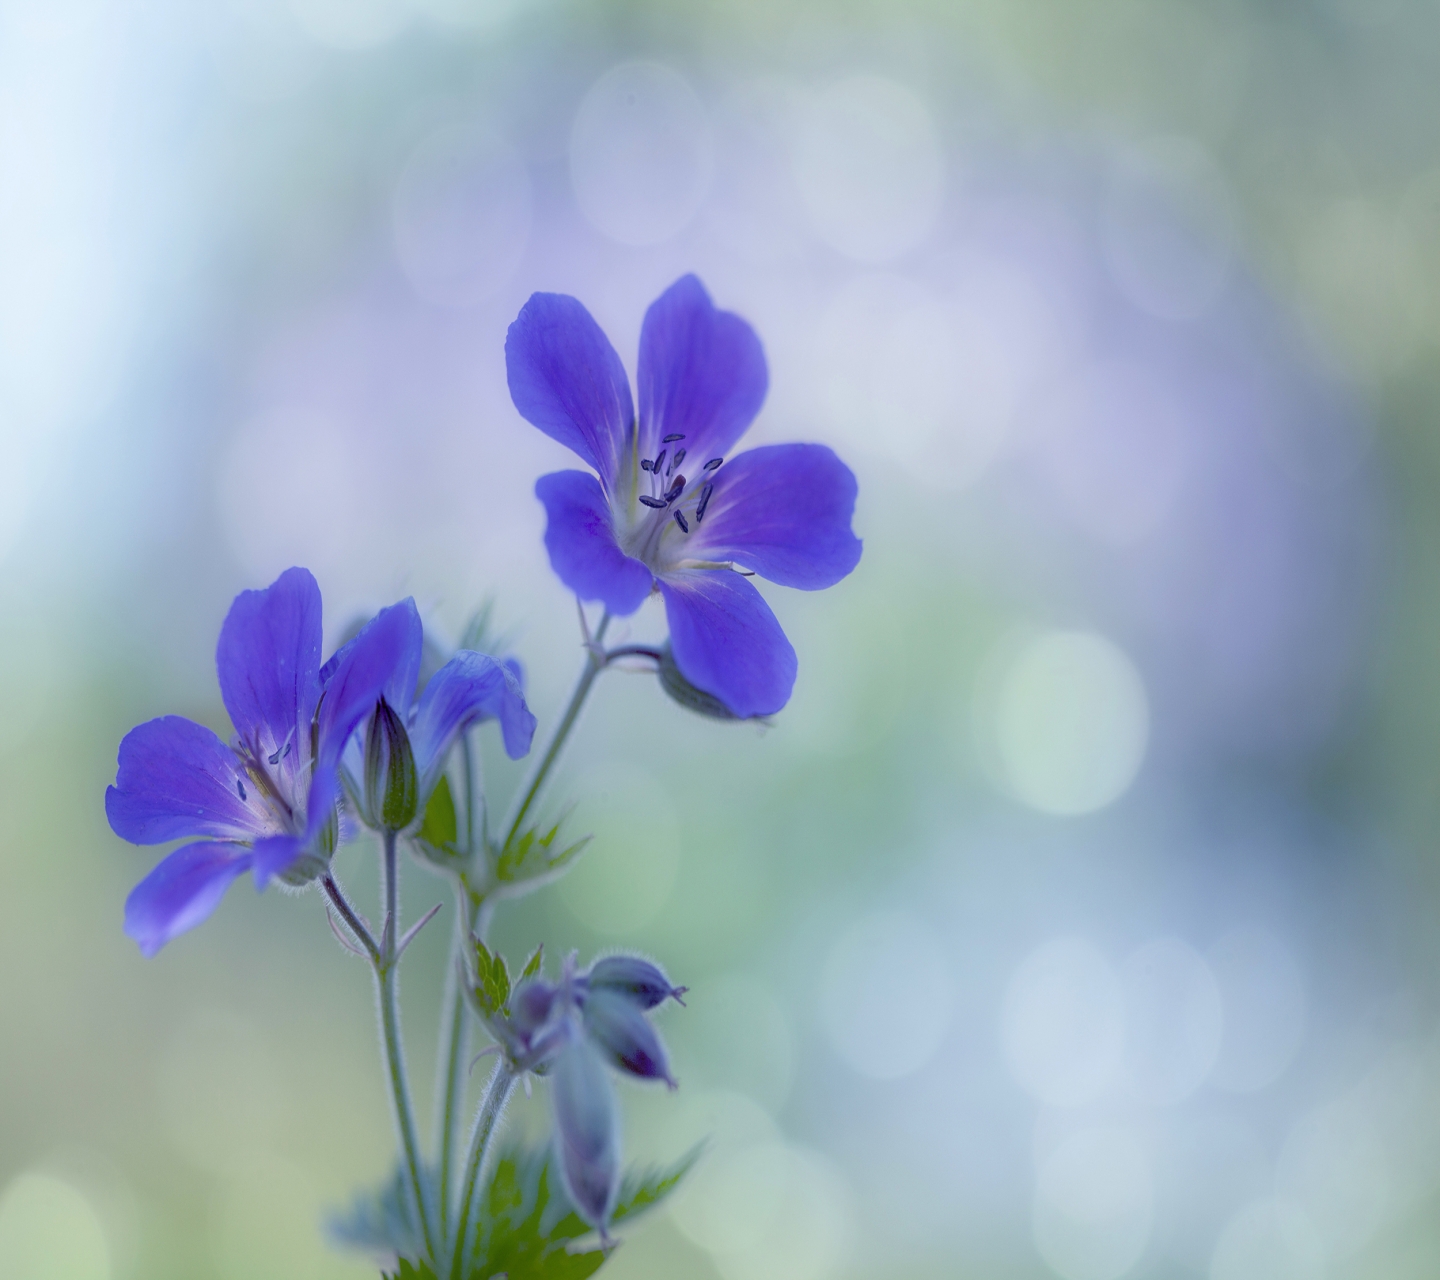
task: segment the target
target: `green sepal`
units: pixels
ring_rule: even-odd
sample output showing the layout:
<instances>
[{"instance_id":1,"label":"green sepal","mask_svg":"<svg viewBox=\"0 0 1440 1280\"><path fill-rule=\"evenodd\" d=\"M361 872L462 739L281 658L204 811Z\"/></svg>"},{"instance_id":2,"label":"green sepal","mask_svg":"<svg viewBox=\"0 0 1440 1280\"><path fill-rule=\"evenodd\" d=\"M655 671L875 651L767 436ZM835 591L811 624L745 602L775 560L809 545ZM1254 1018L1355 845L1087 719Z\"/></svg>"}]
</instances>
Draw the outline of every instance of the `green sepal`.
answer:
<instances>
[{"instance_id":1,"label":"green sepal","mask_svg":"<svg viewBox=\"0 0 1440 1280\"><path fill-rule=\"evenodd\" d=\"M458 847L458 823L454 800L448 777L443 773L427 801L420 827L410 839L417 853L427 861L439 867L452 868L465 861L466 854Z\"/></svg>"},{"instance_id":2,"label":"green sepal","mask_svg":"<svg viewBox=\"0 0 1440 1280\"><path fill-rule=\"evenodd\" d=\"M497 884L511 895L536 889L558 877L588 845L592 837L588 834L568 844L558 838L572 806L568 806L549 828L529 827L517 834L493 859L492 873Z\"/></svg>"},{"instance_id":3,"label":"green sepal","mask_svg":"<svg viewBox=\"0 0 1440 1280\"><path fill-rule=\"evenodd\" d=\"M543 943L537 946L534 952L527 961L520 975L520 981L536 975L540 972L543 956Z\"/></svg>"},{"instance_id":4,"label":"green sepal","mask_svg":"<svg viewBox=\"0 0 1440 1280\"><path fill-rule=\"evenodd\" d=\"M482 941L472 938L474 956L473 973L473 982L468 985L468 992L477 1010L483 1018L490 1018L503 1011L507 1006L511 990L511 981L508 968L502 955L490 952Z\"/></svg>"},{"instance_id":5,"label":"green sepal","mask_svg":"<svg viewBox=\"0 0 1440 1280\"><path fill-rule=\"evenodd\" d=\"M385 830L398 831L410 825L415 818L418 806L418 777L413 753L408 734L400 717L382 696L377 704L366 733L364 765L364 786L367 811Z\"/></svg>"},{"instance_id":6,"label":"green sepal","mask_svg":"<svg viewBox=\"0 0 1440 1280\"><path fill-rule=\"evenodd\" d=\"M689 710L706 717L724 721L735 721L742 718L736 715L718 698L692 684L680 671L668 640L661 651L657 672L662 690L675 702Z\"/></svg>"}]
</instances>

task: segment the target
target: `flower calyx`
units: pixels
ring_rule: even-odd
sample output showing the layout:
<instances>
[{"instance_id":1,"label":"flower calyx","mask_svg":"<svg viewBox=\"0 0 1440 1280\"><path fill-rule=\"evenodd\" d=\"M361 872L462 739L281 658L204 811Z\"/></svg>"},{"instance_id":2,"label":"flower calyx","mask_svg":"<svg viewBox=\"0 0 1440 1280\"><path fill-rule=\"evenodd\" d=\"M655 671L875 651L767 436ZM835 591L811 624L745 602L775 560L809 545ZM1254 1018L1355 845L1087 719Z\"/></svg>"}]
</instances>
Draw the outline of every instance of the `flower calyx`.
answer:
<instances>
[{"instance_id":1,"label":"flower calyx","mask_svg":"<svg viewBox=\"0 0 1440 1280\"><path fill-rule=\"evenodd\" d=\"M419 783L414 753L404 723L385 698L380 697L369 721L364 741L364 785L363 804L368 824L382 830L399 831L410 825L418 811Z\"/></svg>"}]
</instances>

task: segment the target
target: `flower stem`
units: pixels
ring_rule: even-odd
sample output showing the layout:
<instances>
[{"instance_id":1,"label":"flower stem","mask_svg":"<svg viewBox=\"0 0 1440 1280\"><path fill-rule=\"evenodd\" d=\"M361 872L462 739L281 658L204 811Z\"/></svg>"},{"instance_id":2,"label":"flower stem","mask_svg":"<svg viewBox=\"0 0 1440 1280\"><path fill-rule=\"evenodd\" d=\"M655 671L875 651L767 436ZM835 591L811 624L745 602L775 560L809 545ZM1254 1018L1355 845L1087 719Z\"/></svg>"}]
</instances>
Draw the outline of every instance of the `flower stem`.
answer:
<instances>
[{"instance_id":1,"label":"flower stem","mask_svg":"<svg viewBox=\"0 0 1440 1280\"><path fill-rule=\"evenodd\" d=\"M470 931L467 889L457 878L455 883L456 915L451 958L442 1007L445 1011L441 1031L443 1039L441 1057L443 1076L439 1086L440 1112L438 1119L439 1171L439 1220L441 1238L448 1238L452 1183L459 1126L463 1112L466 1077L464 1066L468 1042L468 1030L459 968Z\"/></svg>"},{"instance_id":2,"label":"flower stem","mask_svg":"<svg viewBox=\"0 0 1440 1280\"><path fill-rule=\"evenodd\" d=\"M451 1274L453 1280L462 1280L464 1259L469 1245L469 1223L476 1186L497 1123L519 1074L507 1059L502 1058L496 1065L476 1119L471 1139L456 1226L454 1251Z\"/></svg>"},{"instance_id":3,"label":"flower stem","mask_svg":"<svg viewBox=\"0 0 1440 1280\"><path fill-rule=\"evenodd\" d=\"M543 756L536 767L523 793L523 797L507 832L502 848L508 847L515 838L555 764L568 737L575 725L591 687L599 673L605 668L608 656L600 645L610 621L610 615L607 609L597 627L587 649L586 663L562 718Z\"/></svg>"},{"instance_id":4,"label":"flower stem","mask_svg":"<svg viewBox=\"0 0 1440 1280\"><path fill-rule=\"evenodd\" d=\"M374 965L378 989L385 1056L390 1077L397 1124L404 1158L427 1253L432 1260L437 1257L430 1222L430 1211L421 1176L419 1150L404 1057L397 998L398 962L395 949L398 897L395 831L384 832L384 856L382 866L382 891L385 913L379 957Z\"/></svg>"}]
</instances>

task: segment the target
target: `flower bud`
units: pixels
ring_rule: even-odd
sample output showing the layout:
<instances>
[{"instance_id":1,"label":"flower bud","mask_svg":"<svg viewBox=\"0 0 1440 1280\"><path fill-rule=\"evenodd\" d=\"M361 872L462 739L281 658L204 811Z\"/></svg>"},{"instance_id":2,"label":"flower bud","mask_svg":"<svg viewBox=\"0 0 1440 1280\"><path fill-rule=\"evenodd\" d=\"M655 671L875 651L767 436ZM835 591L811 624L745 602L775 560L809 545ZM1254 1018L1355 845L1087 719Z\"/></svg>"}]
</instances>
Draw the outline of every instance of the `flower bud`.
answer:
<instances>
[{"instance_id":1,"label":"flower bud","mask_svg":"<svg viewBox=\"0 0 1440 1280\"><path fill-rule=\"evenodd\" d=\"M664 973L653 963L636 956L618 955L601 959L592 966L587 976L588 986L591 991L605 990L626 996L644 1010L653 1009L669 997L683 1004L680 998L688 988L673 987Z\"/></svg>"},{"instance_id":2,"label":"flower bud","mask_svg":"<svg viewBox=\"0 0 1440 1280\"><path fill-rule=\"evenodd\" d=\"M585 1001L582 1017L585 1030L591 1041L612 1065L642 1079L663 1079L673 1090L675 1082L670 1072L667 1054L659 1037L640 1008L629 998L611 991L593 989Z\"/></svg>"},{"instance_id":3,"label":"flower bud","mask_svg":"<svg viewBox=\"0 0 1440 1280\"><path fill-rule=\"evenodd\" d=\"M418 807L418 778L412 748L404 724L385 699L381 697L369 722L365 744L365 807L370 818L383 829L398 831L409 825L415 818Z\"/></svg>"},{"instance_id":4,"label":"flower bud","mask_svg":"<svg viewBox=\"0 0 1440 1280\"><path fill-rule=\"evenodd\" d=\"M510 1001L510 1021L516 1032L527 1040L544 1025L550 1016L557 993L555 986L542 978L533 977L522 982L513 992Z\"/></svg>"},{"instance_id":5,"label":"flower bud","mask_svg":"<svg viewBox=\"0 0 1440 1280\"><path fill-rule=\"evenodd\" d=\"M557 1056L550 1074L557 1158L564 1185L579 1215L605 1237L619 1188L620 1148L616 1109L612 1089L600 1057L583 1037L576 1036Z\"/></svg>"},{"instance_id":6,"label":"flower bud","mask_svg":"<svg viewBox=\"0 0 1440 1280\"><path fill-rule=\"evenodd\" d=\"M671 699L687 709L707 717L722 720L732 721L740 719L715 696L700 689L687 680L674 660L671 644L667 641L661 651L658 672L659 681L663 690Z\"/></svg>"}]
</instances>

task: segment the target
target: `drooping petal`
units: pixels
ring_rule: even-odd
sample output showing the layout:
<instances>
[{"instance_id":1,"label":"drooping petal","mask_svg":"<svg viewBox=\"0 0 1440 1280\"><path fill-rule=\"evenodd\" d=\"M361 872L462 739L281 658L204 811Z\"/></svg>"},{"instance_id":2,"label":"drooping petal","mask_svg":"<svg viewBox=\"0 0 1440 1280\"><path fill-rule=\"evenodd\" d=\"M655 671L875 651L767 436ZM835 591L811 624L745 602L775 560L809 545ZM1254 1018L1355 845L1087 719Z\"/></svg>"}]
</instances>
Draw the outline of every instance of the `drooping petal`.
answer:
<instances>
[{"instance_id":1,"label":"drooping petal","mask_svg":"<svg viewBox=\"0 0 1440 1280\"><path fill-rule=\"evenodd\" d=\"M266 589L246 591L237 596L223 624L217 648L217 669L223 700L238 734L257 758L284 752L277 765L282 777L292 784L308 761L311 751L310 730L320 688L318 677L322 639L321 600L318 584L308 570L292 567ZM283 788L293 795L293 785Z\"/></svg>"},{"instance_id":2,"label":"drooping petal","mask_svg":"<svg viewBox=\"0 0 1440 1280\"><path fill-rule=\"evenodd\" d=\"M161 861L126 899L124 932L137 942L143 955L152 956L173 937L198 925L213 912L231 883L251 865L251 851L230 843L205 841L180 848Z\"/></svg>"},{"instance_id":3,"label":"drooping petal","mask_svg":"<svg viewBox=\"0 0 1440 1280\"><path fill-rule=\"evenodd\" d=\"M476 652L460 651L430 679L420 699L410 737L420 781L420 796L427 796L443 766L446 753L459 734L482 720L499 719L507 755L516 760L528 753L537 723L513 674L493 658Z\"/></svg>"},{"instance_id":4,"label":"drooping petal","mask_svg":"<svg viewBox=\"0 0 1440 1280\"><path fill-rule=\"evenodd\" d=\"M715 473L703 520L695 524L683 550L691 558L735 562L780 585L810 590L829 587L852 572L861 557L862 544L850 530L857 489L854 473L826 446L787 443L749 450L724 463Z\"/></svg>"},{"instance_id":5,"label":"drooping petal","mask_svg":"<svg viewBox=\"0 0 1440 1280\"><path fill-rule=\"evenodd\" d=\"M775 714L788 702L798 667L795 652L763 598L745 577L727 570L687 570L664 575L659 581L665 601L674 658L684 676L695 686L719 699L739 718Z\"/></svg>"},{"instance_id":6,"label":"drooping petal","mask_svg":"<svg viewBox=\"0 0 1440 1280\"><path fill-rule=\"evenodd\" d=\"M508 384L516 409L531 423L572 450L597 471L608 490L614 481L621 453L634 420L633 400L623 365L610 342L582 304L566 294L533 293L508 331L505 346Z\"/></svg>"},{"instance_id":7,"label":"drooping petal","mask_svg":"<svg viewBox=\"0 0 1440 1280\"><path fill-rule=\"evenodd\" d=\"M607 501L596 479L583 472L565 471L544 475L536 482L535 493L546 508L548 518L545 543L553 569L564 584L585 601L601 601L611 613L622 617L637 610L653 589L653 576L645 564L625 554L616 542Z\"/></svg>"},{"instance_id":8,"label":"drooping petal","mask_svg":"<svg viewBox=\"0 0 1440 1280\"><path fill-rule=\"evenodd\" d=\"M302 839L294 835L283 834L255 841L252 851L252 867L257 891L265 889L271 879L284 874L301 856L304 846Z\"/></svg>"},{"instance_id":9,"label":"drooping petal","mask_svg":"<svg viewBox=\"0 0 1440 1280\"><path fill-rule=\"evenodd\" d=\"M670 1071L667 1054L657 1033L636 1003L620 993L600 989L591 991L584 1004L583 1015L584 1026L592 1042L615 1067L639 1078L663 1080L673 1088L675 1083Z\"/></svg>"},{"instance_id":10,"label":"drooping petal","mask_svg":"<svg viewBox=\"0 0 1440 1280\"><path fill-rule=\"evenodd\" d=\"M566 1189L582 1219L604 1232L615 1203L619 1182L620 1142L612 1087L599 1056L583 1036L576 1036L556 1057L550 1076L557 1157Z\"/></svg>"},{"instance_id":11,"label":"drooping petal","mask_svg":"<svg viewBox=\"0 0 1440 1280\"><path fill-rule=\"evenodd\" d=\"M586 976L587 986L590 991L608 991L624 996L643 1010L653 1009L670 997L680 1001L687 988L673 986L662 970L655 964L638 956L628 955L615 955L602 958L594 963Z\"/></svg>"},{"instance_id":12,"label":"drooping petal","mask_svg":"<svg viewBox=\"0 0 1440 1280\"><path fill-rule=\"evenodd\" d=\"M648 309L642 327L638 372L641 450L653 458L661 447L686 450L685 474L691 475L709 459L726 454L748 427L761 407L768 387L768 372L761 342L749 324L735 314L717 310L697 277L687 274L670 287ZM679 433L685 439L666 443L663 437Z\"/></svg>"},{"instance_id":13,"label":"drooping petal","mask_svg":"<svg viewBox=\"0 0 1440 1280\"><path fill-rule=\"evenodd\" d=\"M269 829L268 817L235 752L209 729L180 716L167 716L139 725L126 736L120 745L116 785L106 790L106 813L115 834L136 844L153 844L188 837L247 840Z\"/></svg>"}]
</instances>

